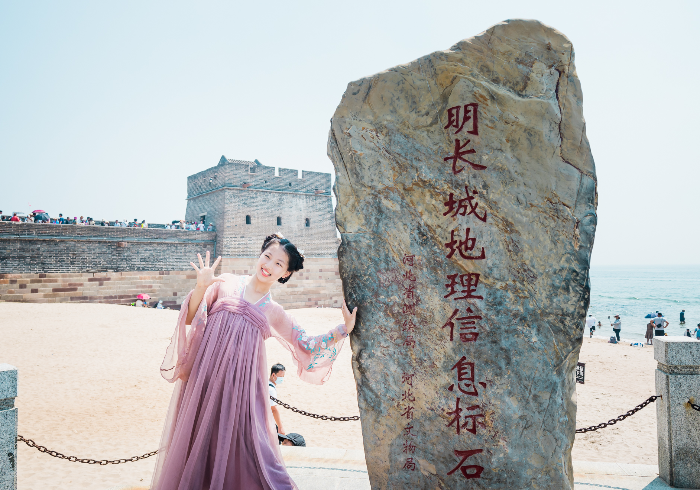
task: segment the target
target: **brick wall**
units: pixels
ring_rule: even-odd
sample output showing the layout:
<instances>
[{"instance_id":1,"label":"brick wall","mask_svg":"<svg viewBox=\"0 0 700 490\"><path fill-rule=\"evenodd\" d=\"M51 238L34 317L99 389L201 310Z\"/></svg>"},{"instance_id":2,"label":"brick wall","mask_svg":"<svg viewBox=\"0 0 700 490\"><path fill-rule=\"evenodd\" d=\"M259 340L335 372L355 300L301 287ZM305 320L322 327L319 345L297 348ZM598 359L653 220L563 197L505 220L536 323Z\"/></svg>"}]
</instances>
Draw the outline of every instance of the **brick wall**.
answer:
<instances>
[{"instance_id":1,"label":"brick wall","mask_svg":"<svg viewBox=\"0 0 700 490\"><path fill-rule=\"evenodd\" d=\"M197 254L208 250L214 254L217 233L175 230L109 227L0 222L0 273L52 273L56 272L75 273L106 271L124 272L143 271L173 271L190 269L189 263Z\"/></svg>"},{"instance_id":2,"label":"brick wall","mask_svg":"<svg viewBox=\"0 0 700 490\"><path fill-rule=\"evenodd\" d=\"M269 167L253 162L227 160L223 156L219 165L188 177L188 202L185 220L199 222L204 215L207 223L215 223L217 231L217 254L226 257L257 257L264 237L276 231L280 231L304 252L307 257L336 257L338 244L331 195L331 176L327 173L303 171L300 179L297 171L280 168L276 177L274 167Z\"/></svg>"},{"instance_id":3,"label":"brick wall","mask_svg":"<svg viewBox=\"0 0 700 490\"><path fill-rule=\"evenodd\" d=\"M89 302L127 304L135 301L138 294L147 293L155 300L163 300L166 306L178 307L195 284L196 276L193 271L159 271L80 273L26 273L0 274L0 301L51 303L56 302ZM342 300L342 286L339 275L337 259L316 259L310 258L305 260L305 269L294 274L293 278L285 285L277 284L272 291L273 299L286 308L299 308L319 306L330 307L340 307ZM226 272L240 274L251 274L255 263L255 259L222 259L219 273Z\"/></svg>"}]
</instances>

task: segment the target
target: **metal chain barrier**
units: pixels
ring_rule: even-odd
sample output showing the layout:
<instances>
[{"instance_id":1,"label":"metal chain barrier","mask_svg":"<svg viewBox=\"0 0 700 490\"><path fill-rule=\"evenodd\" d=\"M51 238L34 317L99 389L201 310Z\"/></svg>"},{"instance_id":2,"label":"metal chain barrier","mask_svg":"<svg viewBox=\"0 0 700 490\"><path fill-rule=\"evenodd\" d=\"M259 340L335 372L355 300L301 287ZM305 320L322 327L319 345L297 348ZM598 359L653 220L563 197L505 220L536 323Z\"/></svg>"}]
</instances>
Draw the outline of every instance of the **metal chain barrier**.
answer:
<instances>
[{"instance_id":1,"label":"metal chain barrier","mask_svg":"<svg viewBox=\"0 0 700 490\"><path fill-rule=\"evenodd\" d=\"M700 405L699 405L692 403L689 399L688 403L691 407L693 409L697 411L700 411Z\"/></svg>"},{"instance_id":2,"label":"metal chain barrier","mask_svg":"<svg viewBox=\"0 0 700 490\"><path fill-rule=\"evenodd\" d=\"M360 420L360 416L342 417L338 417L322 415L315 414L304 411L291 406L271 396L270 397L271 400L283 407L301 415L306 416L313 418L322 420L335 421L356 421Z\"/></svg>"},{"instance_id":3,"label":"metal chain barrier","mask_svg":"<svg viewBox=\"0 0 700 490\"><path fill-rule=\"evenodd\" d=\"M135 456L126 459L106 460L98 460L86 458L79 458L75 456L67 456L56 451L50 450L44 446L38 444L34 441L18 434L17 439L18 442L23 442L29 446L35 448L39 451L53 457L66 460L72 462L76 462L88 464L97 464L101 465L118 464L137 461L148 458L157 454L157 450L139 456ZM283 407L301 415L308 416L316 419L332 421L355 421L360 420L360 416L344 417L338 417L313 414L293 407L275 398L270 396L270 399Z\"/></svg>"},{"instance_id":4,"label":"metal chain barrier","mask_svg":"<svg viewBox=\"0 0 700 490\"><path fill-rule=\"evenodd\" d=\"M17 436L17 441L26 443L29 447L33 447L41 452L60 459L64 459L71 462L76 462L90 464L108 465L111 464L120 464L130 462L134 462L148 458L158 453L158 451L153 451L140 456L134 456L127 459L105 460L97 460L85 458L79 458L75 456L66 456L58 452L49 449L34 442L33 440L24 438L20 435Z\"/></svg>"},{"instance_id":5,"label":"metal chain barrier","mask_svg":"<svg viewBox=\"0 0 700 490\"><path fill-rule=\"evenodd\" d=\"M656 395L650 397L646 400L632 409L616 418L612 419L607 422L602 423L597 425L584 428L576 429L575 433L584 433L594 431L608 427L614 425L619 422L633 415L648 405L654 402L662 396Z\"/></svg>"}]
</instances>

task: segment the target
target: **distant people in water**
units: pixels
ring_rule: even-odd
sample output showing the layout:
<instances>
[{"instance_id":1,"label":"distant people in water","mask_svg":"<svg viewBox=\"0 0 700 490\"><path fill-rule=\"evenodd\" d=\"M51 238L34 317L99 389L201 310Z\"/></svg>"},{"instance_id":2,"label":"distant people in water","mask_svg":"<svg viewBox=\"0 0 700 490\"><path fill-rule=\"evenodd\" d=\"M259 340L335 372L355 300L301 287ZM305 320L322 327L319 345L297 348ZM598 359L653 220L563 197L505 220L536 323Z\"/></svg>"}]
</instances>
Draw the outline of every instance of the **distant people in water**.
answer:
<instances>
[{"instance_id":1,"label":"distant people in water","mask_svg":"<svg viewBox=\"0 0 700 490\"><path fill-rule=\"evenodd\" d=\"M680 313L680 323L681 325L685 324L685 310L683 309Z\"/></svg>"},{"instance_id":2,"label":"distant people in water","mask_svg":"<svg viewBox=\"0 0 700 490\"><path fill-rule=\"evenodd\" d=\"M655 336L664 336L665 334L664 330L669 324L660 312L657 312L657 317L653 319L655 327Z\"/></svg>"},{"instance_id":3,"label":"distant people in water","mask_svg":"<svg viewBox=\"0 0 700 490\"><path fill-rule=\"evenodd\" d=\"M614 334L615 332L616 339L619 343L620 339L621 324L620 315L614 315L615 319L613 323L611 325L613 328Z\"/></svg>"},{"instance_id":4,"label":"distant people in water","mask_svg":"<svg viewBox=\"0 0 700 490\"><path fill-rule=\"evenodd\" d=\"M646 328L646 333L645 337L647 345L653 345L654 327L654 325L653 320L650 320Z\"/></svg>"},{"instance_id":5,"label":"distant people in water","mask_svg":"<svg viewBox=\"0 0 700 490\"><path fill-rule=\"evenodd\" d=\"M589 314L589 316L586 320L586 325L589 329L591 339L592 338L594 331L595 333L596 327L596 318L591 314Z\"/></svg>"}]
</instances>

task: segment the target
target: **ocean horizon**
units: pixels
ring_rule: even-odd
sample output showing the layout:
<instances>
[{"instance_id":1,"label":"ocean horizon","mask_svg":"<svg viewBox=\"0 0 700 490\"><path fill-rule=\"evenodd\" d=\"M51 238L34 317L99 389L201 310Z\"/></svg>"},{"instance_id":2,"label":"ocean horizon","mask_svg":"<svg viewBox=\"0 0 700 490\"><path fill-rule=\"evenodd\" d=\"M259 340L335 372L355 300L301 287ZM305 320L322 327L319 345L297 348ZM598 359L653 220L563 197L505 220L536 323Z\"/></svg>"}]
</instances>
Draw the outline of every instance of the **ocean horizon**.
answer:
<instances>
[{"instance_id":1,"label":"ocean horizon","mask_svg":"<svg viewBox=\"0 0 700 490\"><path fill-rule=\"evenodd\" d=\"M683 336L688 328L692 332L700 321L700 265L678 265L674 266L592 266L590 270L591 292L591 301L587 315L592 314L603 326L597 327L594 337L609 339L614 333L611 325L615 314L619 314L622 322L621 340L633 342L644 341L648 320L645 315L659 311L669 323L666 332L668 336ZM680 311L685 309L685 325L680 324ZM584 336L590 335L587 327Z\"/></svg>"}]
</instances>

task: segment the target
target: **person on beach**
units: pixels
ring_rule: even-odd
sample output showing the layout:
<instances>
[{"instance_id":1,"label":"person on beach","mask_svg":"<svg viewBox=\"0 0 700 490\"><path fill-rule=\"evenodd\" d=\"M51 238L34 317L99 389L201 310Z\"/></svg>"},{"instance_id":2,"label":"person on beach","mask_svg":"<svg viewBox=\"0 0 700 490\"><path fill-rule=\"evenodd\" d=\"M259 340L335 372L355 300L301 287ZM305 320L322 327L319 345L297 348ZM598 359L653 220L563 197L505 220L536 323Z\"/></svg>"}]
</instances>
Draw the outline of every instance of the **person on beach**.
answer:
<instances>
[{"instance_id":1,"label":"person on beach","mask_svg":"<svg viewBox=\"0 0 700 490\"><path fill-rule=\"evenodd\" d=\"M277 233L264 239L254 273L250 276L226 274L214 277L221 256L211 265L208 251L205 263L198 254L199 267L192 264L197 276L196 287L187 296L182 304L176 328L161 368L161 375L175 386L164 428L153 478L151 490L289 490L298 488L287 472L282 458L271 412L267 383L267 362L264 341L273 336L291 353L300 379L313 384L322 384L327 381L342 345L355 326L357 307L350 312L344 301L342 308L344 322L323 335L310 336L271 298L270 289L276 282L286 283L295 271L303 269L304 255L289 241Z\"/></svg>"},{"instance_id":2,"label":"person on beach","mask_svg":"<svg viewBox=\"0 0 700 490\"><path fill-rule=\"evenodd\" d=\"M304 437L302 435L295 433L289 433L291 434L281 435L283 434L278 435L281 445L290 446L296 446L305 447L306 445Z\"/></svg>"},{"instance_id":3,"label":"person on beach","mask_svg":"<svg viewBox=\"0 0 700 490\"><path fill-rule=\"evenodd\" d=\"M282 364L278 363L271 367L271 374L268 383L268 395L277 399L277 385L284 382L286 371L285 367ZM270 400L271 410L272 415L277 427L277 433L285 435L285 432L281 420L281 415L277 406L277 402Z\"/></svg>"},{"instance_id":4,"label":"person on beach","mask_svg":"<svg viewBox=\"0 0 700 490\"><path fill-rule=\"evenodd\" d=\"M685 324L685 310L683 309L680 313L680 323L681 325Z\"/></svg>"},{"instance_id":5,"label":"person on beach","mask_svg":"<svg viewBox=\"0 0 700 490\"><path fill-rule=\"evenodd\" d=\"M686 333L684 335L687 337L692 338L691 332L690 331L688 327L686 330Z\"/></svg>"},{"instance_id":6,"label":"person on beach","mask_svg":"<svg viewBox=\"0 0 700 490\"><path fill-rule=\"evenodd\" d=\"M653 319L655 327L655 336L664 336L665 332L664 330L669 324L660 312L657 312L657 317Z\"/></svg>"},{"instance_id":7,"label":"person on beach","mask_svg":"<svg viewBox=\"0 0 700 490\"><path fill-rule=\"evenodd\" d=\"M614 321L611 325L615 334L617 341L620 342L621 321L619 315L614 315L615 319Z\"/></svg>"},{"instance_id":8,"label":"person on beach","mask_svg":"<svg viewBox=\"0 0 700 490\"><path fill-rule=\"evenodd\" d=\"M694 331L694 332L696 339L696 340L700 340L700 323L699 323Z\"/></svg>"},{"instance_id":9,"label":"person on beach","mask_svg":"<svg viewBox=\"0 0 700 490\"><path fill-rule=\"evenodd\" d=\"M596 323L596 318L591 314L589 314L589 316L586 320L586 325L589 329L591 339L595 331Z\"/></svg>"},{"instance_id":10,"label":"person on beach","mask_svg":"<svg viewBox=\"0 0 700 490\"><path fill-rule=\"evenodd\" d=\"M645 337L647 345L653 345L654 328L654 324L652 320L650 320L648 324L647 324Z\"/></svg>"}]
</instances>

